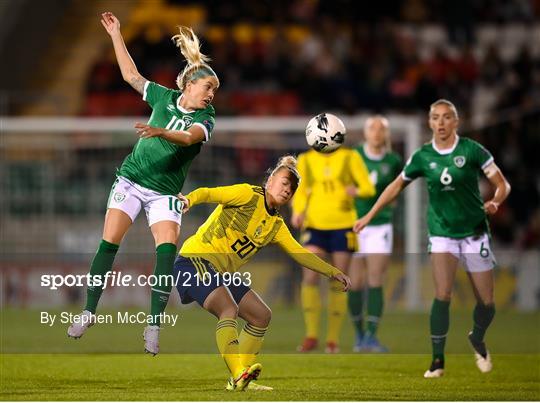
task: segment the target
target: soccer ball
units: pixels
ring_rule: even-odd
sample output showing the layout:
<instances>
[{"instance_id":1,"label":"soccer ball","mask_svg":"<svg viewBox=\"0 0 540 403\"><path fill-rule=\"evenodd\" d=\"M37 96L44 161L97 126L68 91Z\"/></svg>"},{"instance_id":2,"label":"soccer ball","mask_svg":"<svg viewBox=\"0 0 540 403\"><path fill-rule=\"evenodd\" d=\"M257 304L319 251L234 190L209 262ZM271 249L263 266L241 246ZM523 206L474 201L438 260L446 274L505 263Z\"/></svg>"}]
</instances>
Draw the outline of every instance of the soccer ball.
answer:
<instances>
[{"instance_id":1,"label":"soccer ball","mask_svg":"<svg viewBox=\"0 0 540 403\"><path fill-rule=\"evenodd\" d=\"M342 121L335 115L328 113L321 113L310 120L307 125L305 132L307 144L317 151L323 153L329 153L339 148L343 144L345 139L346 129Z\"/></svg>"}]
</instances>

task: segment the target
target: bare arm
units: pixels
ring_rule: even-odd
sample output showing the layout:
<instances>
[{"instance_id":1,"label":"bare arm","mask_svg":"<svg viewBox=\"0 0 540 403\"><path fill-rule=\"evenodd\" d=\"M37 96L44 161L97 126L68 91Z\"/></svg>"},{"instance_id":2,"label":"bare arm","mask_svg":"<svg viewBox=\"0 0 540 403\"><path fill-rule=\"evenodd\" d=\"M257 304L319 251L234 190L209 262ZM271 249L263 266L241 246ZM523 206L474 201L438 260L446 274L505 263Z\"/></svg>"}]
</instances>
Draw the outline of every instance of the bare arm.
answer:
<instances>
[{"instance_id":1,"label":"bare arm","mask_svg":"<svg viewBox=\"0 0 540 403\"><path fill-rule=\"evenodd\" d=\"M162 128L153 127L143 123L137 122L135 126L137 133L141 138L160 137L174 144L182 146L187 146L205 141L205 131L198 125L193 125L187 130L169 130Z\"/></svg>"},{"instance_id":2,"label":"bare arm","mask_svg":"<svg viewBox=\"0 0 540 403\"><path fill-rule=\"evenodd\" d=\"M484 203L484 208L487 214L494 215L497 211L499 206L508 196L511 190L511 186L510 185L498 167L493 163L484 170L484 171L490 182L496 189L494 195L492 199Z\"/></svg>"},{"instance_id":3,"label":"bare arm","mask_svg":"<svg viewBox=\"0 0 540 403\"><path fill-rule=\"evenodd\" d=\"M410 182L403 179L401 174L396 177L396 179L390 184L389 184L381 194L369 212L365 215L356 221L353 227L353 232L360 232L364 227L368 225L371 220L376 216L379 211L389 204L393 202L400 193Z\"/></svg>"},{"instance_id":4,"label":"bare arm","mask_svg":"<svg viewBox=\"0 0 540 403\"><path fill-rule=\"evenodd\" d=\"M131 85L135 90L141 94L143 94L144 86L147 81L138 71L126 47L120 31L120 21L110 12L104 12L102 16L101 22L107 32L111 37L113 44L117 61L121 71L123 79Z\"/></svg>"}]
</instances>

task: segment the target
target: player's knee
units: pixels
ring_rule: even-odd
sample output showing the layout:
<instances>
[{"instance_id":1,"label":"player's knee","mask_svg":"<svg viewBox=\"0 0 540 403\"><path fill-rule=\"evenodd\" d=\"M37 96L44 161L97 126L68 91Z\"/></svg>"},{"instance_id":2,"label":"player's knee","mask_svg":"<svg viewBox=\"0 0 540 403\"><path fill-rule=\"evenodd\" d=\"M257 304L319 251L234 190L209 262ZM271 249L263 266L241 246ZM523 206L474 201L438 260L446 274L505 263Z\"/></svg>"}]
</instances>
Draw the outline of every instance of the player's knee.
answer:
<instances>
[{"instance_id":1,"label":"player's knee","mask_svg":"<svg viewBox=\"0 0 540 403\"><path fill-rule=\"evenodd\" d=\"M451 290L441 290L437 291L435 296L436 298L437 299L441 301L450 301L452 296L452 294Z\"/></svg>"},{"instance_id":2,"label":"player's knee","mask_svg":"<svg viewBox=\"0 0 540 403\"><path fill-rule=\"evenodd\" d=\"M263 307L265 308L258 309L256 313L253 311L249 317L244 316L243 318L249 323L254 326L263 328L268 327L271 320L272 313L269 307Z\"/></svg>"},{"instance_id":3,"label":"player's knee","mask_svg":"<svg viewBox=\"0 0 540 403\"><path fill-rule=\"evenodd\" d=\"M320 276L318 273L312 272L308 272L310 273L304 273L302 283L304 285L311 285L309 286L319 285Z\"/></svg>"},{"instance_id":4,"label":"player's knee","mask_svg":"<svg viewBox=\"0 0 540 403\"><path fill-rule=\"evenodd\" d=\"M124 235L125 234L115 233L104 233L102 237L102 239L109 243L116 245L120 245L123 239Z\"/></svg>"},{"instance_id":5,"label":"player's knee","mask_svg":"<svg viewBox=\"0 0 540 403\"><path fill-rule=\"evenodd\" d=\"M480 297L480 301L479 302L486 306L489 306L494 305L494 299L493 295L489 295L485 296L485 295Z\"/></svg>"},{"instance_id":6,"label":"player's knee","mask_svg":"<svg viewBox=\"0 0 540 403\"><path fill-rule=\"evenodd\" d=\"M261 327L267 327L271 321L272 313L271 309L267 307L265 307L265 308L262 312L261 317L260 315Z\"/></svg>"},{"instance_id":7,"label":"player's knee","mask_svg":"<svg viewBox=\"0 0 540 403\"><path fill-rule=\"evenodd\" d=\"M172 230L163 231L156 235L155 236L155 244L157 248L159 245L167 243L176 244L178 238L179 232L176 230L170 229Z\"/></svg>"},{"instance_id":8,"label":"player's knee","mask_svg":"<svg viewBox=\"0 0 540 403\"><path fill-rule=\"evenodd\" d=\"M221 318L237 318L238 316L238 305L235 303L229 303L225 305L220 309L219 316Z\"/></svg>"}]
</instances>

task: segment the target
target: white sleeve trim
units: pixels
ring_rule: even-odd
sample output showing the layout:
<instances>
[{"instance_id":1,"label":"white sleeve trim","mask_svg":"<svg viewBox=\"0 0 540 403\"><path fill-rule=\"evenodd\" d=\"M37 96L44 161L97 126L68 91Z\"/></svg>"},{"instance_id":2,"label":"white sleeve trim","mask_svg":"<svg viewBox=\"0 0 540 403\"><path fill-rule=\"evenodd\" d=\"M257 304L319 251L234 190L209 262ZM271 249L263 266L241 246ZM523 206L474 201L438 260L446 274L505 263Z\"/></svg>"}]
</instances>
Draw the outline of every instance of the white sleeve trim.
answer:
<instances>
[{"instance_id":1,"label":"white sleeve trim","mask_svg":"<svg viewBox=\"0 0 540 403\"><path fill-rule=\"evenodd\" d=\"M484 170L488 167L487 166L494 162L494 158L492 157L490 157L481 167L482 170Z\"/></svg>"},{"instance_id":2,"label":"white sleeve trim","mask_svg":"<svg viewBox=\"0 0 540 403\"><path fill-rule=\"evenodd\" d=\"M204 142L207 142L209 139L209 134L207 128L202 123L196 122L192 125L195 125L200 126L203 130L205 135L205 139Z\"/></svg>"},{"instance_id":3,"label":"white sleeve trim","mask_svg":"<svg viewBox=\"0 0 540 403\"><path fill-rule=\"evenodd\" d=\"M147 101L147 90L150 83L151 82L147 80L144 85L143 94L143 98L141 98L145 101Z\"/></svg>"},{"instance_id":4,"label":"white sleeve trim","mask_svg":"<svg viewBox=\"0 0 540 403\"><path fill-rule=\"evenodd\" d=\"M487 178L490 178L498 172L499 170L498 166L492 161L491 162L491 163L484 167L483 170L484 173Z\"/></svg>"},{"instance_id":5,"label":"white sleeve trim","mask_svg":"<svg viewBox=\"0 0 540 403\"><path fill-rule=\"evenodd\" d=\"M412 182L412 179L406 176L404 171L402 171L401 174L402 179L404 179L406 181Z\"/></svg>"}]
</instances>

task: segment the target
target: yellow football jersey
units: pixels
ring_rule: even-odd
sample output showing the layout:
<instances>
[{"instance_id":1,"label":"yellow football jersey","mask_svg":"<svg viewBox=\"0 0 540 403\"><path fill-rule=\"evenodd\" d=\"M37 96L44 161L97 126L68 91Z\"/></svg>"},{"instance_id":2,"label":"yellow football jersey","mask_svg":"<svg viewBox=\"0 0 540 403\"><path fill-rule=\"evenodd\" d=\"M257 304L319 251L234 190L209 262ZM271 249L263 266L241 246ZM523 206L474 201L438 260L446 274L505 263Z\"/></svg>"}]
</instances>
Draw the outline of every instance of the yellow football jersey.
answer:
<instances>
[{"instance_id":1,"label":"yellow football jersey","mask_svg":"<svg viewBox=\"0 0 540 403\"><path fill-rule=\"evenodd\" d=\"M373 197L376 191L369 177L369 173L361 156L354 150L342 147L334 152L326 154L312 150L299 154L297 167L302 179L294 197L292 203L293 212L297 214L305 214L304 226L315 229L324 230L331 230L351 228L356 218L353 198L346 193L347 186L354 186L358 188L357 197Z\"/></svg>"},{"instance_id":2,"label":"yellow football jersey","mask_svg":"<svg viewBox=\"0 0 540 403\"><path fill-rule=\"evenodd\" d=\"M179 252L184 257L201 257L212 263L218 272L235 272L263 247L271 243L276 243L299 264L327 276L333 275L341 272L304 248L294 239L283 220L277 211L269 211L266 206L263 188L246 184L239 184L230 186L211 188L199 188L186 196L190 203L190 207L202 203L215 203L219 204L196 233L185 241Z\"/></svg>"}]
</instances>

